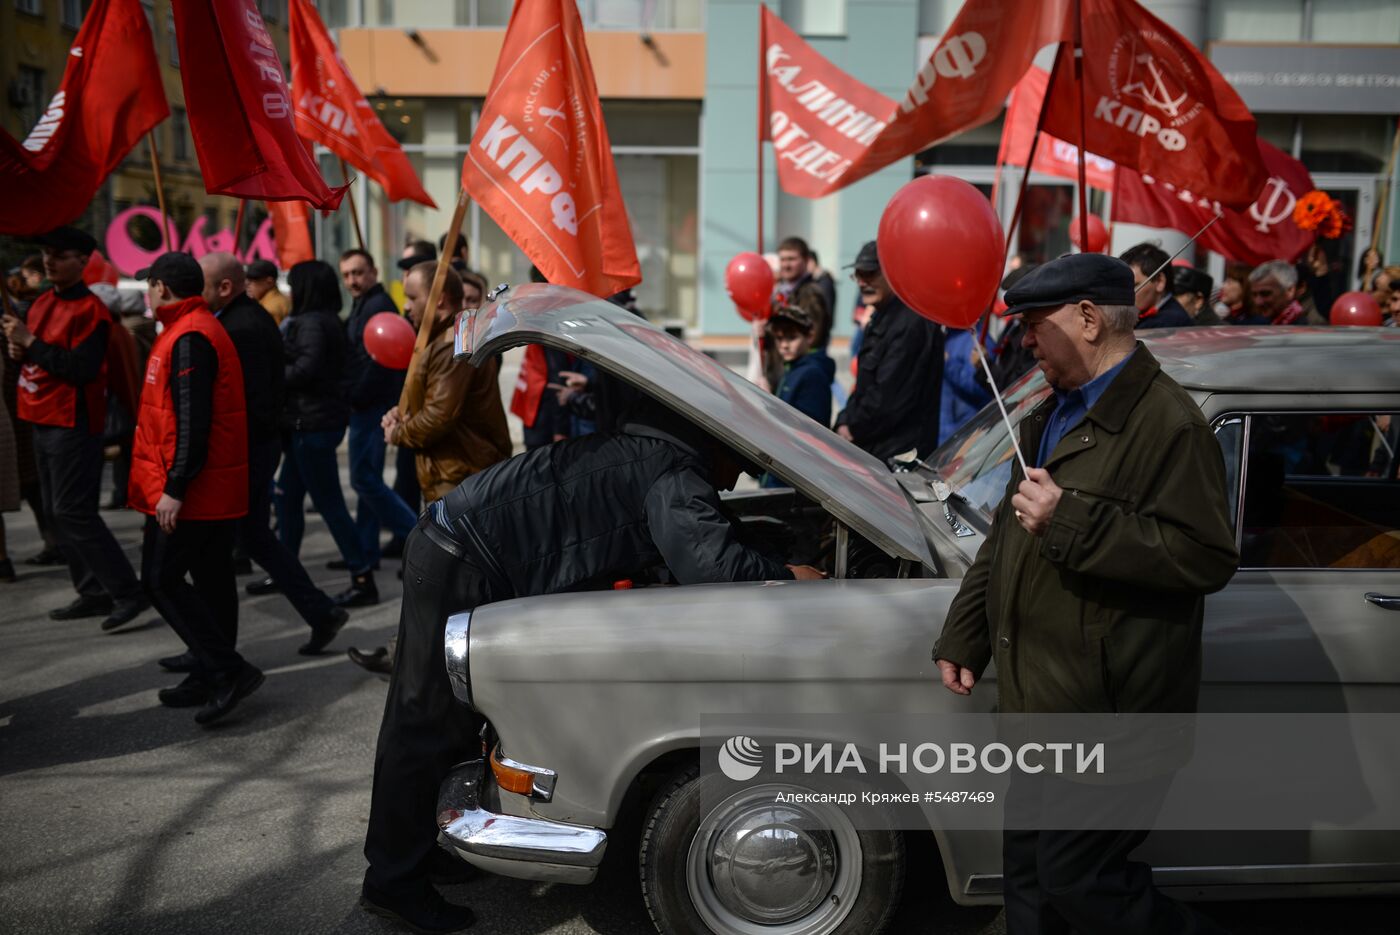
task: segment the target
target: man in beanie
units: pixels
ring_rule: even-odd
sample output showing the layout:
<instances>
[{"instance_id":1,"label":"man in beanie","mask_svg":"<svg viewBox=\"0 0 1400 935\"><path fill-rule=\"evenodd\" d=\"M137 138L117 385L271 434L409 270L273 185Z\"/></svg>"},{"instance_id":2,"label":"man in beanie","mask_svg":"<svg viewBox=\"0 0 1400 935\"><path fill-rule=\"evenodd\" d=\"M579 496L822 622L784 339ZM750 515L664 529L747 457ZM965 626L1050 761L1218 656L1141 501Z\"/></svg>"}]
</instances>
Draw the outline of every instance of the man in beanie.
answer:
<instances>
[{"instance_id":1,"label":"man in beanie","mask_svg":"<svg viewBox=\"0 0 1400 935\"><path fill-rule=\"evenodd\" d=\"M948 612L933 655L947 690L968 696L990 663L996 661L998 705L1001 714L1189 714L1195 712L1201 676L1203 597L1226 586L1238 565L1221 451L1199 408L1132 334L1139 318L1133 270L1124 262L1098 253L1069 255L1038 267L1007 292L1008 314L1022 316L1025 347L1031 350L1054 393L1019 423L1020 446L1030 467L1024 474L1016 465L987 537ZM1144 775L1113 774L1106 784L1090 785L1051 775L1014 774L1007 793L1003 853L1003 882L1008 932L1182 933L1213 930L1152 887L1150 868L1127 857L1147 836L1181 760L1170 750ZM1126 808L1136 813L1127 825L1110 823ZM1111 806L1109 824L1092 823Z\"/></svg>"},{"instance_id":2,"label":"man in beanie","mask_svg":"<svg viewBox=\"0 0 1400 935\"><path fill-rule=\"evenodd\" d=\"M203 726L223 717L264 681L262 672L242 659L235 649L238 607L232 556L236 525L248 508L248 445L242 371L234 344L203 298L205 278L199 263L187 253L168 252L135 276L148 281L148 301L163 329L148 358L133 451L129 504L147 516L143 540L142 582L153 603L191 651L195 663L186 680L159 693L161 703L171 707L200 707L194 720Z\"/></svg>"},{"instance_id":3,"label":"man in beanie","mask_svg":"<svg viewBox=\"0 0 1400 935\"><path fill-rule=\"evenodd\" d=\"M40 237L44 269L51 286L34 300L25 322L7 314L2 320L11 358L20 362L18 417L34 425L33 439L38 459L43 506L67 562L78 600L49 614L55 621L105 615L101 627L106 632L130 623L149 606L128 560L98 513L103 465L102 438L106 415L108 341L113 322L107 307L84 285L82 273L97 243L87 232L64 226Z\"/></svg>"}]
</instances>

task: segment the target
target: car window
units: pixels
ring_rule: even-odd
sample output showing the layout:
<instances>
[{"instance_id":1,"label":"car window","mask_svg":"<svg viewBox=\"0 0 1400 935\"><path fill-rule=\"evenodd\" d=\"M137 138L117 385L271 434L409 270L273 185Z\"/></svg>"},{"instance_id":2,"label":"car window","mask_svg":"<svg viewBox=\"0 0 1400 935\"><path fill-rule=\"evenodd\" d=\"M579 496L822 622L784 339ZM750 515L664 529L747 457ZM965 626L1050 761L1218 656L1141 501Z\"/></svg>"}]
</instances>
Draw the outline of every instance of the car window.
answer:
<instances>
[{"instance_id":1,"label":"car window","mask_svg":"<svg viewBox=\"0 0 1400 935\"><path fill-rule=\"evenodd\" d=\"M1240 537L1241 567L1400 569L1400 481L1397 477L1396 441L1400 441L1400 413L1335 412L1254 414L1249 417Z\"/></svg>"},{"instance_id":2,"label":"car window","mask_svg":"<svg viewBox=\"0 0 1400 935\"><path fill-rule=\"evenodd\" d=\"M1243 431L1245 417L1238 415L1231 415L1220 418L1213 426L1214 434L1221 448L1225 467L1227 497L1232 526L1238 528L1238 508Z\"/></svg>"},{"instance_id":3,"label":"car window","mask_svg":"<svg viewBox=\"0 0 1400 935\"><path fill-rule=\"evenodd\" d=\"M974 506L987 513L992 513L1002 498L1011 475L1014 455L1010 437L997 406L989 405L951 436L929 459L929 463L942 479ZM1010 421L1017 426L1051 391L1041 372L1036 368L1003 393Z\"/></svg>"}]
</instances>

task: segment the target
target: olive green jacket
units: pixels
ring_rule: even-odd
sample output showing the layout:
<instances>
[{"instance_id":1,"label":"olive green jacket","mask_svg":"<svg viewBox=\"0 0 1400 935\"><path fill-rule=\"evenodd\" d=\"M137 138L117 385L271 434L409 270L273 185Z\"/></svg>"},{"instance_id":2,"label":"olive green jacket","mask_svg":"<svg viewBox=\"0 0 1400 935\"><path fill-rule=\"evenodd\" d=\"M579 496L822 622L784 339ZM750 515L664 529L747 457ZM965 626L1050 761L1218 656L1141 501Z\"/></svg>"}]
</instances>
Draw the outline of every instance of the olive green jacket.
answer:
<instances>
[{"instance_id":1,"label":"olive green jacket","mask_svg":"<svg viewBox=\"0 0 1400 935\"><path fill-rule=\"evenodd\" d=\"M979 676L995 660L1000 711L1030 713L1113 712L1195 712L1200 685L1203 596L1226 586L1238 564L1220 449L1198 406L1140 342L1132 357L1080 424L1067 432L1044 464L1063 493L1048 528L1040 538L1027 534L1014 517L1010 499L1024 477L1016 465L988 536L955 597L933 655L970 668ZM1036 408L1019 426L1022 450L1033 458L1057 401L1052 397Z\"/></svg>"}]
</instances>

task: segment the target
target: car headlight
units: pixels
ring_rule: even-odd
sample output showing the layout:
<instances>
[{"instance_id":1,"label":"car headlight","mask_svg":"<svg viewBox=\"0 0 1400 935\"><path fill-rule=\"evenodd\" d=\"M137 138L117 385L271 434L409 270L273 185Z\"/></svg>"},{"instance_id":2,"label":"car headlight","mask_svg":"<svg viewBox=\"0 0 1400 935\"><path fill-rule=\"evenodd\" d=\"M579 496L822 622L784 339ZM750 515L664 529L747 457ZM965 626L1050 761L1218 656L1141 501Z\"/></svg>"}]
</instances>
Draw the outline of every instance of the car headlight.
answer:
<instances>
[{"instance_id":1,"label":"car headlight","mask_svg":"<svg viewBox=\"0 0 1400 935\"><path fill-rule=\"evenodd\" d=\"M469 665L468 661L471 612L461 612L451 615L447 620L445 632L445 651L446 667L453 692L457 699L468 706L472 705Z\"/></svg>"}]
</instances>

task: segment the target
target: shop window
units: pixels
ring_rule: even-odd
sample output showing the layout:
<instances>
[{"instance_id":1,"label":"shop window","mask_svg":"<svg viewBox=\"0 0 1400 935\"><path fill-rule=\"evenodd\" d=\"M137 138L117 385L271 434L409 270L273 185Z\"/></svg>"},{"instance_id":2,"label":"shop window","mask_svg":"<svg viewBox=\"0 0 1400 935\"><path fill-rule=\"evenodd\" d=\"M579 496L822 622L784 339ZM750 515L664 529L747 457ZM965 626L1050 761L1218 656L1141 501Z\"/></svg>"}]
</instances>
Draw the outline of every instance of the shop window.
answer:
<instances>
[{"instance_id":1,"label":"shop window","mask_svg":"<svg viewBox=\"0 0 1400 935\"><path fill-rule=\"evenodd\" d=\"M1396 448L1400 443L1400 413L1256 414L1250 418L1241 537L1241 566L1260 568L1343 568L1400 569L1400 482L1397 478Z\"/></svg>"},{"instance_id":2,"label":"shop window","mask_svg":"<svg viewBox=\"0 0 1400 935\"><path fill-rule=\"evenodd\" d=\"M938 166L995 165L1000 147L1005 115L1005 111L995 119L956 135L947 141L918 153L916 157L916 174L923 174Z\"/></svg>"},{"instance_id":3,"label":"shop window","mask_svg":"<svg viewBox=\"0 0 1400 935\"><path fill-rule=\"evenodd\" d=\"M700 106L699 102L627 101L603 101L603 113L612 146L699 147Z\"/></svg>"},{"instance_id":4,"label":"shop window","mask_svg":"<svg viewBox=\"0 0 1400 935\"><path fill-rule=\"evenodd\" d=\"M1303 38L1304 12L1304 0L1216 0L1209 5L1209 37L1213 40L1235 40L1261 42L1298 42Z\"/></svg>"},{"instance_id":5,"label":"shop window","mask_svg":"<svg viewBox=\"0 0 1400 935\"><path fill-rule=\"evenodd\" d=\"M1302 117L1303 160L1311 172L1351 172L1371 174L1382 174L1389 156L1395 125L1394 117L1354 115L1310 115Z\"/></svg>"}]
</instances>

